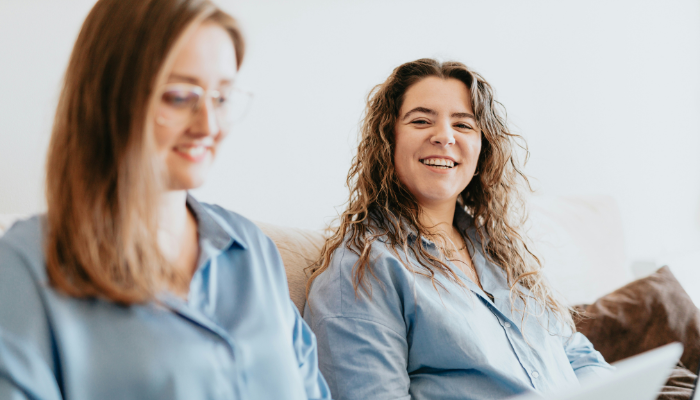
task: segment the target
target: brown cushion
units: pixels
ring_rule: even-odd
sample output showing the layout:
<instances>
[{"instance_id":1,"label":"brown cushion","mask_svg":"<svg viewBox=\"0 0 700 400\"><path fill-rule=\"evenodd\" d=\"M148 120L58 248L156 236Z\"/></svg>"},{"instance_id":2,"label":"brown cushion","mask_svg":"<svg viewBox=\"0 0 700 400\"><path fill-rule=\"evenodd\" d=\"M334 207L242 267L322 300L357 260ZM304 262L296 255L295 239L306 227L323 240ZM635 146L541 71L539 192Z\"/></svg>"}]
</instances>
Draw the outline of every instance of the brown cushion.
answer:
<instances>
[{"instance_id":1,"label":"brown cushion","mask_svg":"<svg viewBox=\"0 0 700 400\"><path fill-rule=\"evenodd\" d=\"M593 344L602 354L608 362L614 362L658 347L674 341L681 342L685 348L680 361L692 371L696 371L700 360L700 312L667 266L662 268L649 276L635 281L597 300L594 304L582 307L587 317L577 321L577 327Z\"/></svg>"},{"instance_id":2,"label":"brown cushion","mask_svg":"<svg viewBox=\"0 0 700 400\"><path fill-rule=\"evenodd\" d=\"M685 348L680 360L688 369L680 365L673 372L662 392L660 399L688 399L690 395L700 360L700 312L668 267L663 267L649 276L635 281L599 299L591 305L577 306L577 310L585 312L583 318L577 320L576 326L592 343L608 362L615 362L675 341L681 342Z\"/></svg>"},{"instance_id":3,"label":"brown cushion","mask_svg":"<svg viewBox=\"0 0 700 400\"><path fill-rule=\"evenodd\" d=\"M672 372L666 383L662 388L658 397L657 400L688 400L692 394L697 376L692 372L685 368L682 363L679 362Z\"/></svg>"}]
</instances>

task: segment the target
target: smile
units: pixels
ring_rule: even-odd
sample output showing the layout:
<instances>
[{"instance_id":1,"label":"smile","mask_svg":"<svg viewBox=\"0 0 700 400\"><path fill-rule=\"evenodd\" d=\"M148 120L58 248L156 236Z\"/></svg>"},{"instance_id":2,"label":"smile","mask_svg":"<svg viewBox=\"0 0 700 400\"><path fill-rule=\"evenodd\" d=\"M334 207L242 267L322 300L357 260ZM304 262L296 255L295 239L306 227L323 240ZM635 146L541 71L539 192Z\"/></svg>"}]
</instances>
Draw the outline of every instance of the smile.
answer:
<instances>
[{"instance_id":1,"label":"smile","mask_svg":"<svg viewBox=\"0 0 700 400\"><path fill-rule=\"evenodd\" d=\"M454 167L459 164L449 159L441 158L427 158L425 159L421 159L420 162L425 165L431 166L440 169L450 169Z\"/></svg>"},{"instance_id":2,"label":"smile","mask_svg":"<svg viewBox=\"0 0 700 400\"><path fill-rule=\"evenodd\" d=\"M191 161L198 162L204 159L209 152L211 148L209 146L199 145L182 145L174 147L174 150L178 153Z\"/></svg>"}]
</instances>

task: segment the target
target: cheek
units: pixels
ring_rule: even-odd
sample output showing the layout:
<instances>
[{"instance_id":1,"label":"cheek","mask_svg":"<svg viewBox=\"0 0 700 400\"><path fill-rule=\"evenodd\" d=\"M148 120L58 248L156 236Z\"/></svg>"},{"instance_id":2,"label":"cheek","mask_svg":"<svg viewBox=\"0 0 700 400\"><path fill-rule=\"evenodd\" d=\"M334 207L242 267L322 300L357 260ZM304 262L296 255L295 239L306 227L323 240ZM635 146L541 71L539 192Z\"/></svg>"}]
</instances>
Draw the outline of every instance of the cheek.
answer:
<instances>
[{"instance_id":1,"label":"cheek","mask_svg":"<svg viewBox=\"0 0 700 400\"><path fill-rule=\"evenodd\" d=\"M479 156L480 156L482 140L481 139L481 135L477 136L468 141L467 148L469 158L474 166L478 163Z\"/></svg>"},{"instance_id":2,"label":"cheek","mask_svg":"<svg viewBox=\"0 0 700 400\"><path fill-rule=\"evenodd\" d=\"M407 184L404 179L406 175L410 175L406 173L409 167L408 163L410 158L408 149L404 141L398 140L395 142L394 159L394 167L397 175L399 179L403 184Z\"/></svg>"},{"instance_id":3,"label":"cheek","mask_svg":"<svg viewBox=\"0 0 700 400\"><path fill-rule=\"evenodd\" d=\"M223 141L229 136L230 130L223 131L223 129L214 139L215 148L217 148L222 142Z\"/></svg>"},{"instance_id":4,"label":"cheek","mask_svg":"<svg viewBox=\"0 0 700 400\"><path fill-rule=\"evenodd\" d=\"M409 132L403 132L397 129L395 133L394 158L396 164L406 164L410 160L411 160L420 144L421 143L410 136Z\"/></svg>"},{"instance_id":5,"label":"cheek","mask_svg":"<svg viewBox=\"0 0 700 400\"><path fill-rule=\"evenodd\" d=\"M167 127L159 125L156 125L153 130L154 134L155 147L159 153L167 151L174 145L175 141L180 134L176 131Z\"/></svg>"}]
</instances>

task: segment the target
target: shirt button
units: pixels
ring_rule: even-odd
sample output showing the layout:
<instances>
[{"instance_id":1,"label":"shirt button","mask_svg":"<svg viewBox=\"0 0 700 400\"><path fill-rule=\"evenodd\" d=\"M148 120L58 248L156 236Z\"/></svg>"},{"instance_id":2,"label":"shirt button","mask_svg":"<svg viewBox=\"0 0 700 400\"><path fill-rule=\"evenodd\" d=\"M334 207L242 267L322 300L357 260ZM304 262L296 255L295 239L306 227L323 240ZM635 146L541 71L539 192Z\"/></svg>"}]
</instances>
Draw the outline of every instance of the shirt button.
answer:
<instances>
[{"instance_id":1,"label":"shirt button","mask_svg":"<svg viewBox=\"0 0 700 400\"><path fill-rule=\"evenodd\" d=\"M504 325L505 328L510 328L511 326L512 325L508 322L505 322Z\"/></svg>"},{"instance_id":2,"label":"shirt button","mask_svg":"<svg viewBox=\"0 0 700 400\"><path fill-rule=\"evenodd\" d=\"M539 373L537 371L533 371L531 375L532 375L532 377L536 379L537 378L539 377Z\"/></svg>"}]
</instances>

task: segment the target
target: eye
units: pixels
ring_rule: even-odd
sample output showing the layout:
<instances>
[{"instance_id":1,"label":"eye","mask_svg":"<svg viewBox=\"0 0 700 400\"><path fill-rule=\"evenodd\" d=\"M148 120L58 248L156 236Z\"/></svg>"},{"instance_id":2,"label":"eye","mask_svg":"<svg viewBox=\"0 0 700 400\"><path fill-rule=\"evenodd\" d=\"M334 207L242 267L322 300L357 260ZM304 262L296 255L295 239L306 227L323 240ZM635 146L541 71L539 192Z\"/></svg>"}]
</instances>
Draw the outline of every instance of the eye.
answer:
<instances>
[{"instance_id":1,"label":"eye","mask_svg":"<svg viewBox=\"0 0 700 400\"><path fill-rule=\"evenodd\" d=\"M411 121L410 125L411 124L416 125L428 125L430 122L426 120L424 120L420 119L422 120L417 120Z\"/></svg>"},{"instance_id":2,"label":"eye","mask_svg":"<svg viewBox=\"0 0 700 400\"><path fill-rule=\"evenodd\" d=\"M162 96L162 102L167 105L171 107L180 109L190 107L194 107L197 103L200 97L195 93L187 91L177 90L172 90L170 91L166 91Z\"/></svg>"},{"instance_id":3,"label":"eye","mask_svg":"<svg viewBox=\"0 0 700 400\"><path fill-rule=\"evenodd\" d=\"M454 125L456 127L463 130L471 130L474 128L470 125L465 123L458 123Z\"/></svg>"},{"instance_id":4,"label":"eye","mask_svg":"<svg viewBox=\"0 0 700 400\"><path fill-rule=\"evenodd\" d=\"M214 105L217 106L221 106L228 102L228 98L226 96L222 95L211 99L212 100Z\"/></svg>"},{"instance_id":5,"label":"eye","mask_svg":"<svg viewBox=\"0 0 700 400\"><path fill-rule=\"evenodd\" d=\"M218 107L221 106L227 105L226 103L230 101L233 90L231 87L225 87L215 93L218 93L218 96L212 98L213 105Z\"/></svg>"}]
</instances>

